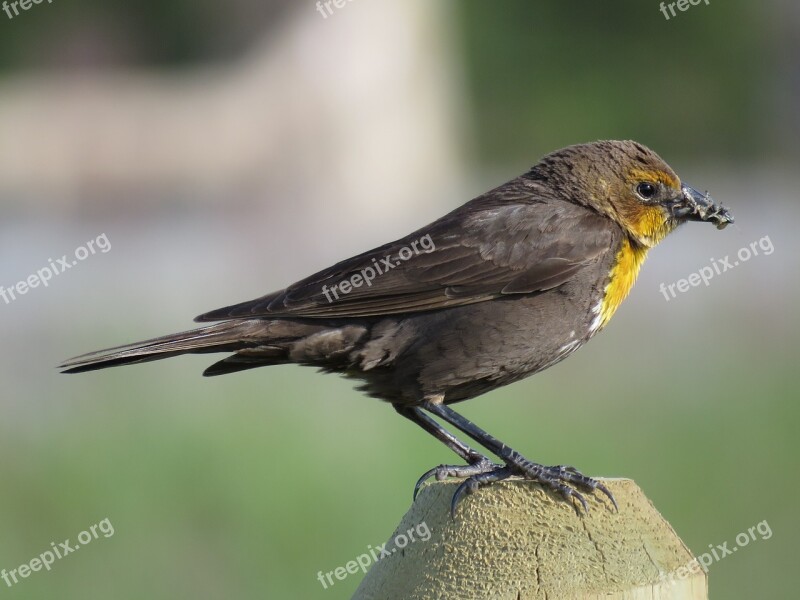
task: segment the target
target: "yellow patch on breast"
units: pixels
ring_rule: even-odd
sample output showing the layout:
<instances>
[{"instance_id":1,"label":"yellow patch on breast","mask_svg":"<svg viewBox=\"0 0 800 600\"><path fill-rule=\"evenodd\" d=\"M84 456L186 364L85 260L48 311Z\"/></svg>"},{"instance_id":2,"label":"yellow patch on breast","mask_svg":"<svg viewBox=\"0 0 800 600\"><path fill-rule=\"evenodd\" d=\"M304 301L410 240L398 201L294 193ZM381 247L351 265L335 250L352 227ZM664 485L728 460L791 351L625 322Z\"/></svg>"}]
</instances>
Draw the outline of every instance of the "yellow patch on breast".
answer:
<instances>
[{"instance_id":1,"label":"yellow patch on breast","mask_svg":"<svg viewBox=\"0 0 800 600\"><path fill-rule=\"evenodd\" d=\"M608 322L629 293L635 282L648 251L648 247L634 246L628 238L624 238L620 249L617 254L615 263L610 273L610 279L605 289L604 296L600 304L596 323L598 329L602 329Z\"/></svg>"}]
</instances>

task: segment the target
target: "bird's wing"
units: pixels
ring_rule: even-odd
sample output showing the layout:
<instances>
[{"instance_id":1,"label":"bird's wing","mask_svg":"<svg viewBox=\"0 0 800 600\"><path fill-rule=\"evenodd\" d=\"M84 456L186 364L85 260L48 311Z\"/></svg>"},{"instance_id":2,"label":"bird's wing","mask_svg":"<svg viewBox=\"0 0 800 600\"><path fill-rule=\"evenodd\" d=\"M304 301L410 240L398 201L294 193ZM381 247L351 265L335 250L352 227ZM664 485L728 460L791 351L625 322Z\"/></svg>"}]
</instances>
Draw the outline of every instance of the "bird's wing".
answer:
<instances>
[{"instance_id":1,"label":"bird's wing","mask_svg":"<svg viewBox=\"0 0 800 600\"><path fill-rule=\"evenodd\" d=\"M280 291L257 299L206 313L195 319L200 321L269 317L331 318L336 317L363 317L433 310L485 301L506 295L536 293L557 287L612 248L617 233L608 219L573 203L561 200L531 200L531 189L515 203L513 191L498 188L406 237L336 264Z\"/></svg>"}]
</instances>

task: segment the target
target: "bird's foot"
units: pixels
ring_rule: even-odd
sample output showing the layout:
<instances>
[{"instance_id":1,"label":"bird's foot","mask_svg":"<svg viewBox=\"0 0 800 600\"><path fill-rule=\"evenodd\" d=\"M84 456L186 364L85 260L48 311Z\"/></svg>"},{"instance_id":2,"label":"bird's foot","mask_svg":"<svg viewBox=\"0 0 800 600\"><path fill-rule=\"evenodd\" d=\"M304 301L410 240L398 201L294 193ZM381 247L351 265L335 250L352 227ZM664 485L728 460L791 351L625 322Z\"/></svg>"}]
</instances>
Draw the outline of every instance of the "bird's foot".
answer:
<instances>
[{"instance_id":1,"label":"bird's foot","mask_svg":"<svg viewBox=\"0 0 800 600\"><path fill-rule=\"evenodd\" d=\"M573 467L561 465L546 466L530 461L448 407L441 398L424 402L421 408L452 425L475 440L501 460L504 465L496 465L480 454L461 444L456 445L453 437L446 430L443 434L426 420L424 425L427 431L435 430L439 438L444 441L469 463L466 467L439 467L428 472L418 482L417 487L434 473L439 479L449 476L466 475L467 479L457 488L451 503L451 513L454 513L459 501L464 494L473 492L483 486L515 476L537 482L547 490L558 493L564 500L571 504L580 516L580 506L588 514L588 504L582 492L592 492L599 490L609 498L614 508L618 510L617 503L608 488L600 482L584 475Z\"/></svg>"},{"instance_id":2,"label":"bird's foot","mask_svg":"<svg viewBox=\"0 0 800 600\"><path fill-rule=\"evenodd\" d=\"M619 510L614 496L604 484L583 474L574 467L565 465L545 466L528 460L515 453L510 458L508 467L517 475L529 480L535 481L544 487L558 494L566 501L572 503L577 513L580 514L579 506L572 501L576 500L587 515L589 510L588 504L582 492L591 493L598 490L607 496L616 510Z\"/></svg>"},{"instance_id":3,"label":"bird's foot","mask_svg":"<svg viewBox=\"0 0 800 600\"><path fill-rule=\"evenodd\" d=\"M487 457L478 455L473 462L466 465L447 465L443 464L429 470L420 477L415 485L413 496L415 500L423 484L432 477L439 481L453 477L465 477L469 478L494 471L503 467L500 465L496 465Z\"/></svg>"},{"instance_id":4,"label":"bird's foot","mask_svg":"<svg viewBox=\"0 0 800 600\"><path fill-rule=\"evenodd\" d=\"M589 507L583 493L598 490L608 497L616 510L618 509L616 501L608 488L602 483L581 473L573 467L564 465L546 466L531 462L521 457L514 457L514 461L504 466L489 462L461 467L439 467L426 473L423 480L435 474L439 480L449 476L467 476L466 480L459 485L451 501L451 515L454 516L458 505L466 494L470 494L487 485L516 476L539 483L545 488L560 495L564 500L571 503L580 516L580 507L588 515Z\"/></svg>"}]
</instances>

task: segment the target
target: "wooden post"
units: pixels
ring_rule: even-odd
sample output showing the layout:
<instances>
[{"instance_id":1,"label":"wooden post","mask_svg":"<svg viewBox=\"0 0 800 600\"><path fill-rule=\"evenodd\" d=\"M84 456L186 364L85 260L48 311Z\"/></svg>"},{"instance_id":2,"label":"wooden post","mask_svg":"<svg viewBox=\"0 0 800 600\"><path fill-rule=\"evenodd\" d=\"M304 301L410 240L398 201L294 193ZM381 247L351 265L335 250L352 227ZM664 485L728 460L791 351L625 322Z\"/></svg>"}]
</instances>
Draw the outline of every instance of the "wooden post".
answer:
<instances>
[{"instance_id":1,"label":"wooden post","mask_svg":"<svg viewBox=\"0 0 800 600\"><path fill-rule=\"evenodd\" d=\"M422 490L385 547L390 554L373 565L354 595L354 600L422 600L439 599L470 600L497 599L520 600L546 599L707 600L707 578L683 542L633 481L625 479L604 479L620 506L617 514L601 494L587 495L590 513L579 517L573 508L534 483L521 480L508 480L477 491L463 499L453 520L448 509L458 481L432 482ZM411 542L409 529L416 534Z\"/></svg>"}]
</instances>

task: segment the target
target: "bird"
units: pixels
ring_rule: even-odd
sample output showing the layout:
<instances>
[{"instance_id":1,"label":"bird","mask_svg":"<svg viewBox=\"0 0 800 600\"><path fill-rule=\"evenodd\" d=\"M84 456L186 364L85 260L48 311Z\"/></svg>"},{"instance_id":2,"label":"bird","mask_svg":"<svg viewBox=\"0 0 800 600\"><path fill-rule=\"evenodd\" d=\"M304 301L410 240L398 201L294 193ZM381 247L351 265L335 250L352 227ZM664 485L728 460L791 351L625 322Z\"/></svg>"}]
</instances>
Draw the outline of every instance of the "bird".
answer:
<instances>
[{"instance_id":1,"label":"bird","mask_svg":"<svg viewBox=\"0 0 800 600\"><path fill-rule=\"evenodd\" d=\"M604 329L630 291L649 251L680 225L689 221L709 222L722 229L734 220L729 210L682 181L657 153L635 141L606 140L568 146L544 156L525 173L475 198L411 234L345 260L275 292L199 315L194 321L208 324L196 329L78 356L58 366L66 373L77 373L195 353L227 353L203 372L204 376L217 376L264 366L294 363L358 379L360 391L391 404L396 411L451 449L463 463L438 465L422 475L414 487L414 498L428 480L460 479L450 505L453 516L463 497L495 482L514 477L532 480L584 513L589 512L585 494L604 493L616 509L614 497L603 483L567 465L547 466L531 461L455 411L451 406L540 372L566 358Z\"/></svg>"}]
</instances>

